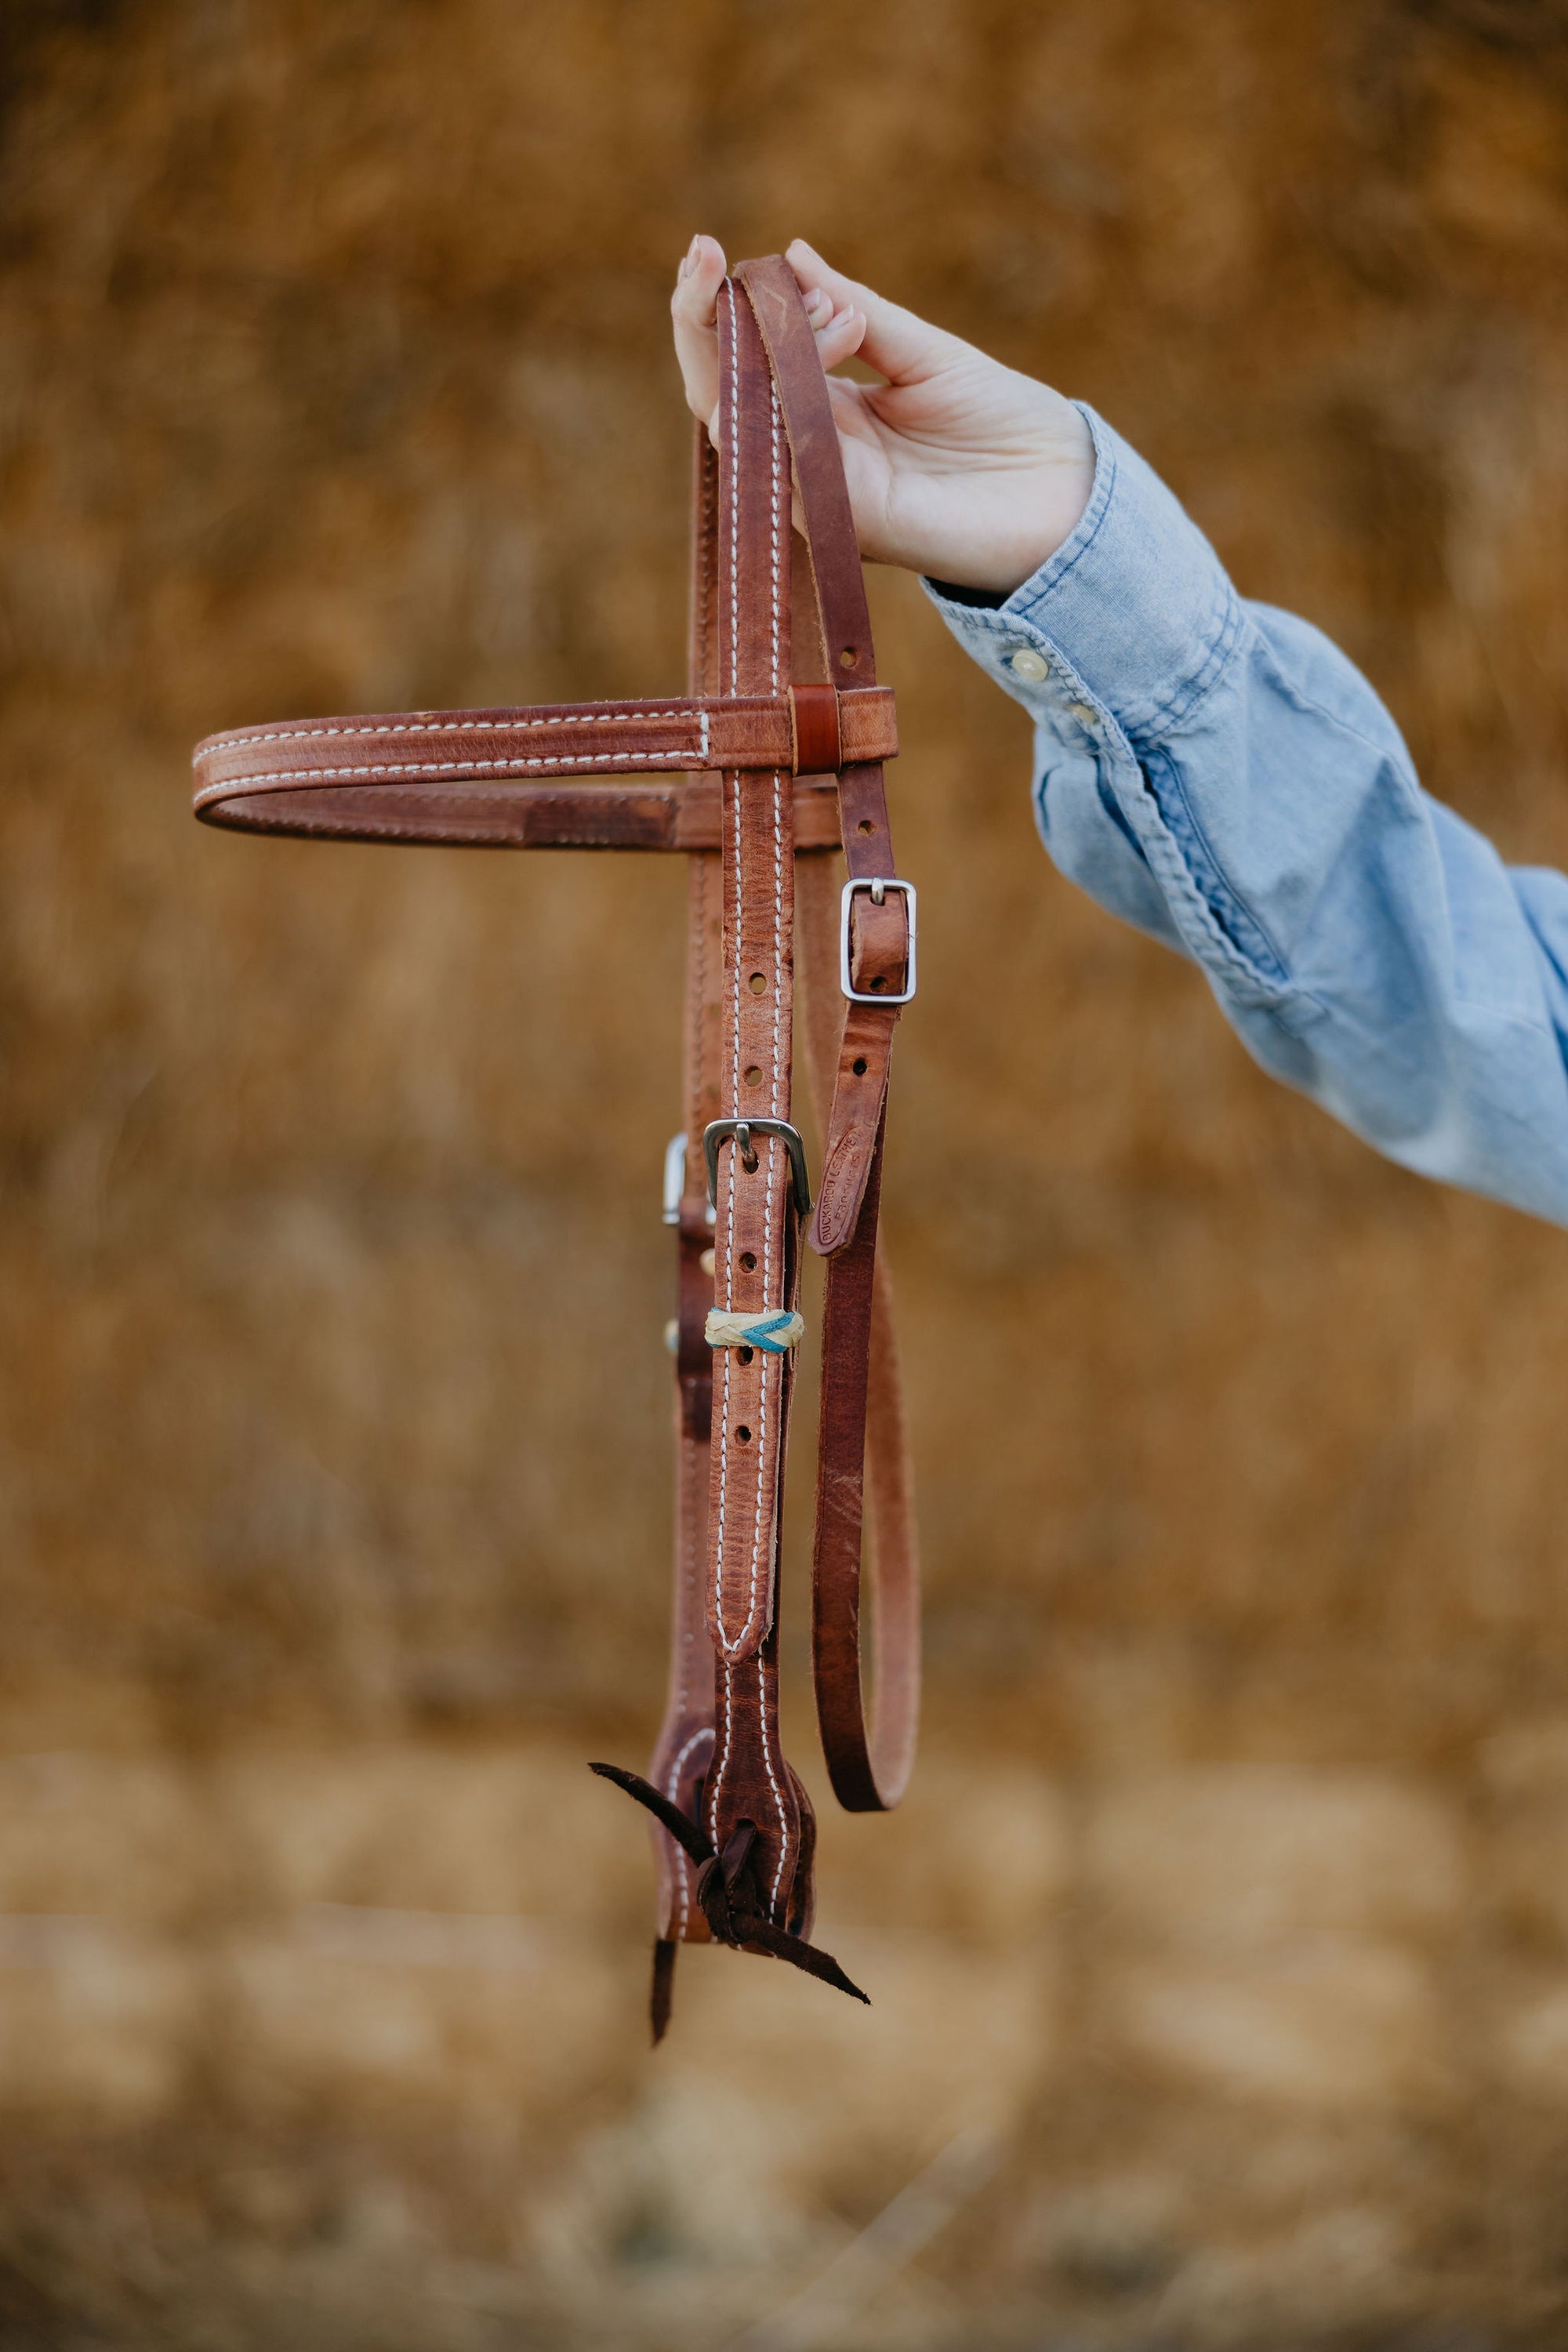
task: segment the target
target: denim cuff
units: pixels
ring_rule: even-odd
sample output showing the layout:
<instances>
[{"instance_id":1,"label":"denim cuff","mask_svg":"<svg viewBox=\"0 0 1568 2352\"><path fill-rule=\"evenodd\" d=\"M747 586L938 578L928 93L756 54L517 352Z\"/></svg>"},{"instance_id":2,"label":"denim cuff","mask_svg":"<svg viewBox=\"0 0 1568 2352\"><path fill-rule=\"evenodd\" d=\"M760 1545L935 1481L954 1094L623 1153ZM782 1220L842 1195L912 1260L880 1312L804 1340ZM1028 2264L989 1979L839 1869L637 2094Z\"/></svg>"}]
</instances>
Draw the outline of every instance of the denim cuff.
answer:
<instances>
[{"instance_id":1,"label":"denim cuff","mask_svg":"<svg viewBox=\"0 0 1568 2352\"><path fill-rule=\"evenodd\" d=\"M1215 551L1151 467L1090 407L1077 403L1093 437L1097 467L1089 502L1075 530L1030 579L993 609L926 580L925 591L961 645L1037 719L1064 706L1077 719L1112 717L1135 750L1156 744L1187 719L1221 677L1242 630L1242 609Z\"/></svg>"}]
</instances>

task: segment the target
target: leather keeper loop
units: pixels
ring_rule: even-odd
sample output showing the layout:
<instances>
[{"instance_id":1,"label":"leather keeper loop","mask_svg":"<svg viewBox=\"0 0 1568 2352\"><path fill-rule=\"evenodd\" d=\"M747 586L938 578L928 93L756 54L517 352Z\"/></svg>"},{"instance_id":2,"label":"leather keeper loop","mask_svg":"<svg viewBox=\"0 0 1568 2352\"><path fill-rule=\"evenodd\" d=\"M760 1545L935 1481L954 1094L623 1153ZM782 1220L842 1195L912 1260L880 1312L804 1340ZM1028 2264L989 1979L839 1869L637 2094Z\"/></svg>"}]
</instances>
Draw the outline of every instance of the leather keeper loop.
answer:
<instances>
[{"instance_id":1,"label":"leather keeper loop","mask_svg":"<svg viewBox=\"0 0 1568 2352\"><path fill-rule=\"evenodd\" d=\"M838 693L832 684L795 683L789 689L793 718L795 775L837 774L843 764Z\"/></svg>"}]
</instances>

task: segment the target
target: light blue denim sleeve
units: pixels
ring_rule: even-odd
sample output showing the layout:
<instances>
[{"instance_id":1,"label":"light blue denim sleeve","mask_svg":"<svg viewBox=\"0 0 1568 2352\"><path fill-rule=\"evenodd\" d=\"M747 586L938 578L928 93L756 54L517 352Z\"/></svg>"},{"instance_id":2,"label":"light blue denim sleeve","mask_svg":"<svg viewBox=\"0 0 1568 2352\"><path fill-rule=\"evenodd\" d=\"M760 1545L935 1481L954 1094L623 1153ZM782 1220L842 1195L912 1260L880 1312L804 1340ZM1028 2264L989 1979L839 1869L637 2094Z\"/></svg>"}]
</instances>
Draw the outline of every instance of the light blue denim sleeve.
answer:
<instances>
[{"instance_id":1,"label":"light blue denim sleeve","mask_svg":"<svg viewBox=\"0 0 1568 2352\"><path fill-rule=\"evenodd\" d=\"M1215 552L1152 470L1087 407L1098 459L1091 501L1072 537L1000 606L970 605L929 582L926 589L959 640L1036 720L1034 803L1041 837L1058 867L1106 908L1200 963L1226 1017L1263 1068L1310 1096L1383 1153L1409 1168L1568 1224L1568 879L1552 871L1507 867L1489 841L1421 790L1399 730L1366 680L1320 631L1284 612L1238 600Z\"/></svg>"}]
</instances>

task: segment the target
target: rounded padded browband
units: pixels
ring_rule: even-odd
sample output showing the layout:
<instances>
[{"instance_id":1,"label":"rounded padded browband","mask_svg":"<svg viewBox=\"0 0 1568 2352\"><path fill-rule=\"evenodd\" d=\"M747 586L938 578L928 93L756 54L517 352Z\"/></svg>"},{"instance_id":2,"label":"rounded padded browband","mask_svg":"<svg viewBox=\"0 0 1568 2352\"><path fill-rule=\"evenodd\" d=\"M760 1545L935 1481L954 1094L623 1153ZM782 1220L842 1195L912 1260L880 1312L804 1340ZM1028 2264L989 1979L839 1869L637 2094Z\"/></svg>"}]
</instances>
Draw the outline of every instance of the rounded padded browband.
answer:
<instances>
[{"instance_id":1,"label":"rounded padded browband","mask_svg":"<svg viewBox=\"0 0 1568 2352\"><path fill-rule=\"evenodd\" d=\"M579 843L584 830L608 845L697 847L692 828L679 822L679 786L650 797L646 783L608 788L600 779L711 774L747 768L831 776L846 766L881 762L898 752L893 696L888 688L801 685L773 697L671 698L470 712L424 712L290 720L208 736L195 751L196 814L230 828L455 844L500 841L523 845ZM592 780L588 796L528 789L562 776Z\"/></svg>"}]
</instances>

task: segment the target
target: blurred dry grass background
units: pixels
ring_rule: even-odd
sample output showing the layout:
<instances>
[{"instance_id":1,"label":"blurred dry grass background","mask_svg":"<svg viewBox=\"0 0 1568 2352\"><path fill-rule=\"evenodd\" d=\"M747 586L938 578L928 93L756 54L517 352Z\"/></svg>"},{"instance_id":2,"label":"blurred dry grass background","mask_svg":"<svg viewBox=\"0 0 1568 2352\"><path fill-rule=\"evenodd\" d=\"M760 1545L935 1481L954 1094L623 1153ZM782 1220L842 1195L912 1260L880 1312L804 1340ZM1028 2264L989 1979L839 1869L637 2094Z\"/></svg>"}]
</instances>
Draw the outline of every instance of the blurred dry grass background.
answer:
<instances>
[{"instance_id":1,"label":"blurred dry grass background","mask_svg":"<svg viewBox=\"0 0 1568 2352\"><path fill-rule=\"evenodd\" d=\"M10 0L0 32L0 519L5 707L0 819L0 2343L227 2351L726 2346L792 2297L925 2165L930 2244L848 2270L755 2345L1486 2351L1568 2339L1568 1610L1562 1574L1568 1251L1561 1234L1403 1177L1253 1072L1192 973L1071 896L1033 842L1024 720L951 646L909 581L872 583L907 751L894 775L903 863L925 892L926 982L901 1038L889 1204L912 1380L931 1597L928 1758L905 1815L825 1824L823 1933L876 1993L869 2018L719 1954L694 1956L667 2050L641 2046L647 1877L642 1835L580 1759L641 1750L656 1719L665 1604L667 1253L654 1195L676 1101L680 876L672 861L417 856L223 839L189 822L186 750L209 727L288 713L644 692L680 676L686 425L665 347L667 284L695 226L745 254L805 233L850 269L1101 407L1167 473L1252 593L1308 613L1361 659L1400 716L1429 782L1524 862L1567 862L1568 13L1558 0L912 0L851 10L814 0ZM625 1325L613 1357L573 1335L586 1306Z\"/></svg>"}]
</instances>

